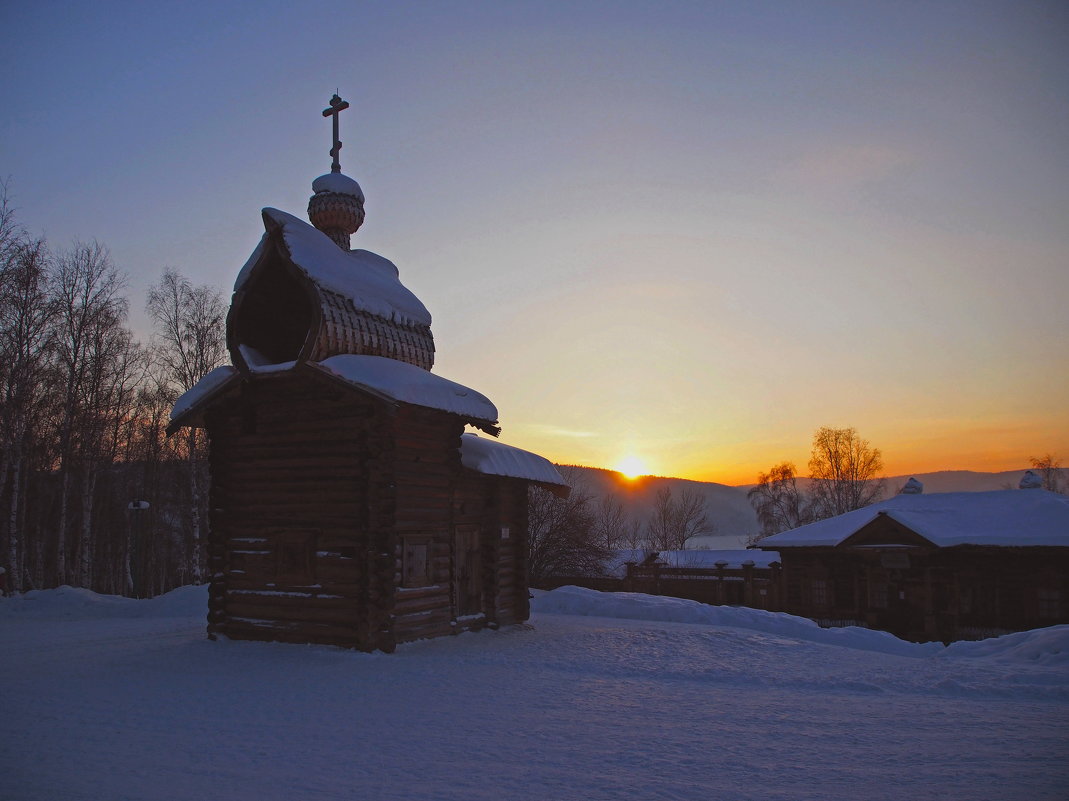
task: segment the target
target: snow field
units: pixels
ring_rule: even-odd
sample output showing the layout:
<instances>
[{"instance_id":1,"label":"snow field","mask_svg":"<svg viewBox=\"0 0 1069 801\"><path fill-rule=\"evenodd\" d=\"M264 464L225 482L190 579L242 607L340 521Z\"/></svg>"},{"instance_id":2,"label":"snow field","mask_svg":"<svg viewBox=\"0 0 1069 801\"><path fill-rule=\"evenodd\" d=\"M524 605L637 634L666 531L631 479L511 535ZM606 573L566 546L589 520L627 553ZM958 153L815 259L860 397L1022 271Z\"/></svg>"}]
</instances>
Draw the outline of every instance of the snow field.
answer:
<instances>
[{"instance_id":1,"label":"snow field","mask_svg":"<svg viewBox=\"0 0 1069 801\"><path fill-rule=\"evenodd\" d=\"M150 602L109 598L67 588L0 600L0 635L7 644L0 659L0 799L187 799L1065 799L1069 785L1069 626L950 647L912 645L861 629L827 632L795 617L660 598L565 588L536 597L532 625L408 644L392 655L354 653L334 648L205 640L203 632L205 589L185 588Z\"/></svg>"}]
</instances>

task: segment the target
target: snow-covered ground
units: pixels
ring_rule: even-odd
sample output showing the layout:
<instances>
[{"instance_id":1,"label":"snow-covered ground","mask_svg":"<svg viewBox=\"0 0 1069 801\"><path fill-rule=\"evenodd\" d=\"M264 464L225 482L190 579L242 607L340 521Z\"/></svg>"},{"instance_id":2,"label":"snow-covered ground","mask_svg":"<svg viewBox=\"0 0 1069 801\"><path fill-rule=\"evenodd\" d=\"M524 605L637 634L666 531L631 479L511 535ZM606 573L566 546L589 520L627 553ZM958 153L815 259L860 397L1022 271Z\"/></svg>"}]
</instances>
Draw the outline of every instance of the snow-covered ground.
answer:
<instances>
[{"instance_id":1,"label":"snow-covered ground","mask_svg":"<svg viewBox=\"0 0 1069 801\"><path fill-rule=\"evenodd\" d=\"M21 801L155 799L405 799L702 799L1066 799L1069 786L1069 625L954 646L914 645L860 629L825 631L802 619L751 610L708 607L688 601L566 588L537 596L531 625L404 645L393 655L354 653L335 648L205 640L203 588L184 588L154 601L131 601L65 588L0 601L0 798Z\"/></svg>"}]
</instances>

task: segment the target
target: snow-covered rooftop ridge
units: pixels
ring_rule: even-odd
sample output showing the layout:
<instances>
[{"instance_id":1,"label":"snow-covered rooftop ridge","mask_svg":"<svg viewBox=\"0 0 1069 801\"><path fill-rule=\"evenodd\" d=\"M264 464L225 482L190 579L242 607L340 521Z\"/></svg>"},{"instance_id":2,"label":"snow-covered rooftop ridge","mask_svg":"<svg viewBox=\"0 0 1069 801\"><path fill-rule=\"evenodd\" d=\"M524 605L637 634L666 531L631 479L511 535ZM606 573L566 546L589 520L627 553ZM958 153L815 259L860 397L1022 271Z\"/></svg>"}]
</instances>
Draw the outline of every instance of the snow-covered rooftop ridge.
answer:
<instances>
[{"instance_id":1,"label":"snow-covered rooftop ridge","mask_svg":"<svg viewBox=\"0 0 1069 801\"><path fill-rule=\"evenodd\" d=\"M768 568L774 562L779 562L779 553L753 549L734 549L732 550L680 550L658 551L657 561L669 567L676 568L717 569L722 562L725 569L738 570L749 564L756 568ZM609 575L622 578L626 576L626 563L631 562L640 564L654 551L647 549L622 549L615 551L606 564L606 571Z\"/></svg>"},{"instance_id":2,"label":"snow-covered rooftop ridge","mask_svg":"<svg viewBox=\"0 0 1069 801\"><path fill-rule=\"evenodd\" d=\"M469 419L496 423L498 416L497 409L487 397L476 391L410 364L384 357L367 355L338 355L310 365L329 372L354 386L367 389L394 400L456 414Z\"/></svg>"},{"instance_id":3,"label":"snow-covered rooftop ridge","mask_svg":"<svg viewBox=\"0 0 1069 801\"><path fill-rule=\"evenodd\" d=\"M170 416L170 420L174 421L218 391L238 374L236 368L230 365L225 365L214 369L205 374L196 385L181 395L174 404Z\"/></svg>"},{"instance_id":4,"label":"snow-covered rooftop ridge","mask_svg":"<svg viewBox=\"0 0 1069 801\"><path fill-rule=\"evenodd\" d=\"M903 494L923 494L923 483L918 480L914 477L910 477L905 483L898 493Z\"/></svg>"},{"instance_id":5,"label":"snow-covered rooftop ridge","mask_svg":"<svg viewBox=\"0 0 1069 801\"><path fill-rule=\"evenodd\" d=\"M878 514L885 514L940 547L960 545L1017 546L1069 546L1069 498L1043 490L997 490L999 491L920 494L902 494L867 507L778 534L760 541L761 547L835 546L875 519Z\"/></svg>"},{"instance_id":6,"label":"snow-covered rooftop ridge","mask_svg":"<svg viewBox=\"0 0 1069 801\"><path fill-rule=\"evenodd\" d=\"M1031 470L1027 470L1019 482L1019 489L1038 489L1043 487L1043 479Z\"/></svg>"},{"instance_id":7,"label":"snow-covered rooftop ridge","mask_svg":"<svg viewBox=\"0 0 1069 801\"><path fill-rule=\"evenodd\" d=\"M462 437L461 454L462 464L466 467L485 474L519 478L552 485L569 486L551 462L539 455L470 433L465 433Z\"/></svg>"},{"instance_id":8,"label":"snow-covered rooftop ridge","mask_svg":"<svg viewBox=\"0 0 1069 801\"><path fill-rule=\"evenodd\" d=\"M315 179L312 184L313 193L331 192L353 196L364 202L365 198L361 188L355 180L341 173L328 173Z\"/></svg>"},{"instance_id":9,"label":"snow-covered rooftop ridge","mask_svg":"<svg viewBox=\"0 0 1069 801\"><path fill-rule=\"evenodd\" d=\"M263 215L266 229L276 225L282 229L284 241L292 262L319 286L351 299L357 309L406 325L431 325L431 315L421 301L399 281L397 267L386 258L365 250L342 251L327 235L295 216L273 208L264 208ZM263 240L237 276L234 289L239 292L247 282L264 246Z\"/></svg>"}]
</instances>

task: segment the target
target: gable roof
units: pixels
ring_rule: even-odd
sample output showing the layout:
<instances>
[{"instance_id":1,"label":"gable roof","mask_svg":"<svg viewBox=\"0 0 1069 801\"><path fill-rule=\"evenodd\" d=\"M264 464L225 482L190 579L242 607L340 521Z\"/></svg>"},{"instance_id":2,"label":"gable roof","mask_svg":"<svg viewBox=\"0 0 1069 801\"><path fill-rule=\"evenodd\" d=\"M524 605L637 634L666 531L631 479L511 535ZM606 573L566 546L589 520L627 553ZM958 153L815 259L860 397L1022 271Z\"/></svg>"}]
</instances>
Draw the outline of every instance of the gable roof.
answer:
<instances>
[{"instance_id":1,"label":"gable roof","mask_svg":"<svg viewBox=\"0 0 1069 801\"><path fill-rule=\"evenodd\" d=\"M327 377L391 402L400 402L455 414L488 433L497 435L497 409L487 397L476 391L410 364L383 357L362 355L338 355L319 362L249 365L253 376L266 376L292 372L299 369L311 369ZM241 376L236 368L228 365L211 371L195 386L177 400L172 411L169 432L194 423L201 412L229 388L240 382Z\"/></svg>"},{"instance_id":2,"label":"gable roof","mask_svg":"<svg viewBox=\"0 0 1069 801\"><path fill-rule=\"evenodd\" d=\"M536 454L470 433L462 434L461 457L463 466L484 474L524 479L544 485L556 494L558 490L565 490L562 494L566 497L570 488L553 464L543 457Z\"/></svg>"},{"instance_id":3,"label":"gable roof","mask_svg":"<svg viewBox=\"0 0 1069 801\"><path fill-rule=\"evenodd\" d=\"M858 510L803 526L761 540L758 547L780 549L794 547L837 546L881 515L885 515L939 547L949 547L958 545L1013 546L1069 546L1069 498L1040 489L939 493L914 495L902 494Z\"/></svg>"}]
</instances>

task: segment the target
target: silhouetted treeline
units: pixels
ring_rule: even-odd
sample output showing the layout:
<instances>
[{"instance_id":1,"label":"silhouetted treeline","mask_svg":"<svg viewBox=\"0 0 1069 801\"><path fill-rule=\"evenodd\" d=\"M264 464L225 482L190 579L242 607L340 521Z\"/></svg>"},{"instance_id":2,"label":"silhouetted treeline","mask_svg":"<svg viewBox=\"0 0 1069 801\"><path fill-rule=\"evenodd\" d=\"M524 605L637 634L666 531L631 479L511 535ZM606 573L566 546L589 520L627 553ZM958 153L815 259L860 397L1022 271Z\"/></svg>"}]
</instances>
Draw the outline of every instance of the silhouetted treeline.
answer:
<instances>
[{"instance_id":1,"label":"silhouetted treeline","mask_svg":"<svg viewBox=\"0 0 1069 801\"><path fill-rule=\"evenodd\" d=\"M200 578L198 538L206 505L199 488L206 485L203 445L190 436L165 437L170 410L179 393L223 359L222 302L213 290L193 287L171 270L153 290L160 309L148 304L159 334L147 346L136 341L126 324L128 308L124 276L111 263L107 249L95 242L56 252L18 225L4 186L0 185L0 560L8 592L70 584L108 593L150 596ZM192 337L189 322L194 298L206 302L214 321L200 338L213 340L206 352L216 360L190 379L175 374L175 355L189 351ZM161 298L174 300L173 329L168 330Z\"/></svg>"}]
</instances>

